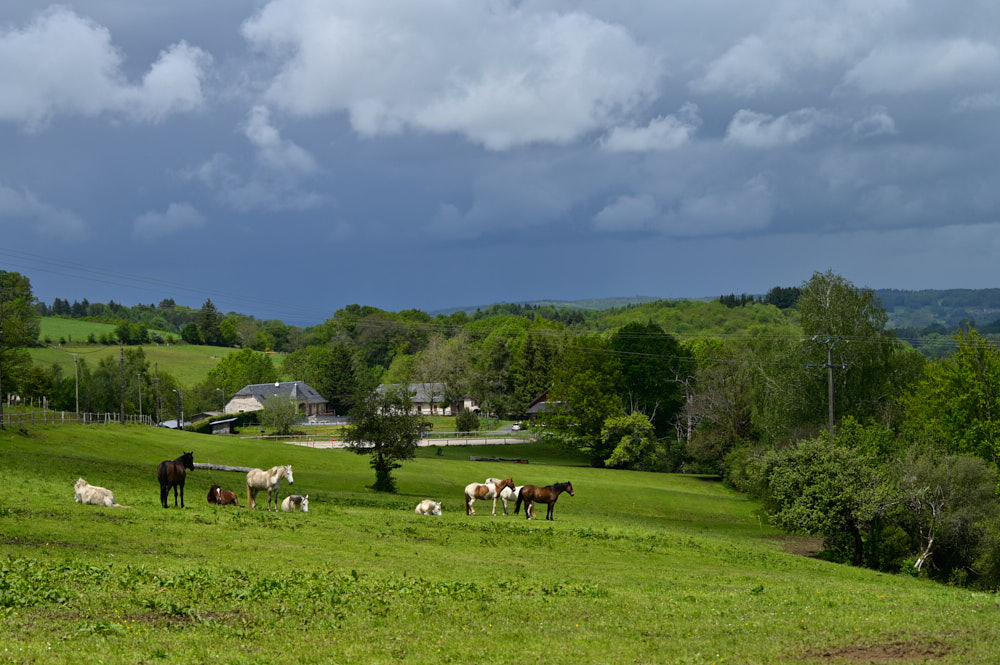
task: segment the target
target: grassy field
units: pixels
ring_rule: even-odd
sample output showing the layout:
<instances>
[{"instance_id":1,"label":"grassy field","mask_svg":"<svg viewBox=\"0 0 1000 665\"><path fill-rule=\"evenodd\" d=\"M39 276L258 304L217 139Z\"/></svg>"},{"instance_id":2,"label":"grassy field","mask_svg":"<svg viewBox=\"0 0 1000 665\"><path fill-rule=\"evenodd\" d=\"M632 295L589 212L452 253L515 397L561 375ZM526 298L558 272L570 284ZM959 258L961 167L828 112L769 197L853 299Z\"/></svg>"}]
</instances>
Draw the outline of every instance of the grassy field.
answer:
<instances>
[{"instance_id":1,"label":"grassy field","mask_svg":"<svg viewBox=\"0 0 1000 665\"><path fill-rule=\"evenodd\" d=\"M470 462L469 454L496 454L495 449L419 449L418 458L398 469L399 495L379 495L365 488L374 478L367 459L348 452L119 425L41 429L25 434L0 432L0 472L6 480L0 498L0 663L156 662L293 663L475 663L507 661L589 663L995 663L1000 609L996 596L824 562L788 551L804 544L768 528L753 504L708 478L591 469L567 452L537 445L505 446L503 454L528 458L532 464ZM154 467L191 449L197 462L250 466L294 465L294 492L310 495L310 513L274 513L208 505L204 496L212 482L236 491L244 504L243 473L201 470L189 473L185 510L160 508ZM461 497L465 483L510 474L519 485L572 481L577 495L560 497L553 522L490 514L489 504L477 502L477 516L465 516ZM112 489L124 509L74 504L72 484L78 476ZM444 501L442 517L416 517L412 508L424 497Z\"/></svg>"},{"instance_id":2,"label":"grassy field","mask_svg":"<svg viewBox=\"0 0 1000 665\"><path fill-rule=\"evenodd\" d=\"M218 362L221 358L236 350L232 348L180 344L143 345L143 349L152 374L153 366L157 365L160 372L168 372L178 379L182 385L190 386L205 379L208 373ZM62 367L65 376L73 376L74 353L78 354L79 358L85 359L93 370L102 358L109 357L118 358L120 353L119 346L107 346L96 344L86 344L76 345L68 344L60 347L33 348L29 350L34 362L46 367L56 364ZM280 369L280 361L274 360L276 367Z\"/></svg>"}]
</instances>

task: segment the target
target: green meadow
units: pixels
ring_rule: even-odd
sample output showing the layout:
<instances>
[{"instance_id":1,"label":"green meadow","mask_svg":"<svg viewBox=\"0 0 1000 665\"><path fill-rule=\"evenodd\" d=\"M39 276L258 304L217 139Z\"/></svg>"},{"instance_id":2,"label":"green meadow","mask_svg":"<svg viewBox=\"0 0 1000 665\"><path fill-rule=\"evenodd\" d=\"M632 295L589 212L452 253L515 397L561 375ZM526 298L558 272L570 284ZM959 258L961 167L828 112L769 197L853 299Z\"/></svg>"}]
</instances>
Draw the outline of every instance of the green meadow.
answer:
<instances>
[{"instance_id":1,"label":"green meadow","mask_svg":"<svg viewBox=\"0 0 1000 665\"><path fill-rule=\"evenodd\" d=\"M374 477L367 458L353 453L133 426L101 425L0 432L0 663L452 663L521 662L603 663L994 663L1000 628L997 596L834 564L800 554L811 542L783 535L767 525L754 504L709 478L591 469L570 453L538 444L482 448L426 448L396 472L400 493L386 496L366 489ZM160 508L156 464L194 450L195 462L260 467L293 464L295 484L280 491L309 494L310 513L281 513L209 505L205 494L213 482L236 492L245 505L244 473L198 469L188 474L185 509ZM518 485L572 481L577 496L561 495L552 521L491 514L489 502L476 502L476 516L464 515L463 486L490 476L511 476ZM75 504L72 485L78 477L113 490L122 509ZM412 508L424 497L444 502L441 517L417 517ZM528 458L529 464L469 461L470 454Z\"/></svg>"},{"instance_id":2,"label":"green meadow","mask_svg":"<svg viewBox=\"0 0 1000 665\"><path fill-rule=\"evenodd\" d=\"M99 339L102 334L113 333L116 327L110 324L54 317L41 317L39 340L50 340L52 344L28 349L33 361L45 367L56 365L61 367L65 376L73 376L75 357L86 361L93 369L105 357L119 358L120 350L118 345L105 345L87 342L88 335L93 334ZM235 350L234 348L193 345L180 342L142 345L151 372L155 364L161 372L170 372L182 385L191 386L203 380L220 359ZM163 338L179 339L179 335L161 332ZM280 355L274 361L280 371Z\"/></svg>"}]
</instances>

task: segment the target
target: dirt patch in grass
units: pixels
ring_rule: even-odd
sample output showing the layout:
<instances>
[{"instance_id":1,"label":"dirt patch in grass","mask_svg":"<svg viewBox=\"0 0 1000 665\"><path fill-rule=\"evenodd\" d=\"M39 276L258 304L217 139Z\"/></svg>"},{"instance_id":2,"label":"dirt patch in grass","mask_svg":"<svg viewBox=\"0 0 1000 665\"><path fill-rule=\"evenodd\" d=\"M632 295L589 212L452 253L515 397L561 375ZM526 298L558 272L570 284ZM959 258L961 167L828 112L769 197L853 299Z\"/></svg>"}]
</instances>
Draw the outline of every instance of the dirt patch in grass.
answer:
<instances>
[{"instance_id":1,"label":"dirt patch in grass","mask_svg":"<svg viewBox=\"0 0 1000 665\"><path fill-rule=\"evenodd\" d=\"M784 551L793 554L810 557L814 557L824 549L824 543L822 538L805 536L785 536L778 539Z\"/></svg>"},{"instance_id":2,"label":"dirt patch in grass","mask_svg":"<svg viewBox=\"0 0 1000 665\"><path fill-rule=\"evenodd\" d=\"M803 657L836 663L875 664L890 663L913 663L932 662L950 656L956 650L953 644L938 640L930 640L897 638L883 643L840 646L818 647L805 650Z\"/></svg>"}]
</instances>

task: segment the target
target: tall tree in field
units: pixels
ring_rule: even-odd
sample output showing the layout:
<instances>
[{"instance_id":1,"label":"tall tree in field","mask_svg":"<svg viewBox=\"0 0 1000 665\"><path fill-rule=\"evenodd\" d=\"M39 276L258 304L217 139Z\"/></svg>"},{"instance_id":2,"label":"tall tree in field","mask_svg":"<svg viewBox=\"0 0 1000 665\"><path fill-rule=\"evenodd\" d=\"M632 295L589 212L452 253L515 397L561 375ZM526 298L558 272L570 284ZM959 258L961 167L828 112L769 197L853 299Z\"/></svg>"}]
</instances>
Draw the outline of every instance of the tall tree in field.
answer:
<instances>
[{"instance_id":1,"label":"tall tree in field","mask_svg":"<svg viewBox=\"0 0 1000 665\"><path fill-rule=\"evenodd\" d=\"M198 327L205 344L213 346L220 346L224 344L224 339L220 325L221 321L219 314L211 299L207 299L201 308L198 319Z\"/></svg>"},{"instance_id":2,"label":"tall tree in field","mask_svg":"<svg viewBox=\"0 0 1000 665\"><path fill-rule=\"evenodd\" d=\"M348 427L345 439L353 453L371 456L370 464L375 472L375 483L371 486L375 491L396 492L396 484L392 472L401 466L402 461L413 459L421 432L421 417L412 413L412 404L407 386L400 386L383 392L373 391L357 401L351 410L351 423Z\"/></svg>"},{"instance_id":3,"label":"tall tree in field","mask_svg":"<svg viewBox=\"0 0 1000 665\"><path fill-rule=\"evenodd\" d=\"M39 318L36 307L36 303L29 279L17 273L0 270L0 428L3 428L3 396L7 391L6 386L15 387L19 376L30 369L31 363L26 347L36 342L39 334Z\"/></svg>"},{"instance_id":4,"label":"tall tree in field","mask_svg":"<svg viewBox=\"0 0 1000 665\"><path fill-rule=\"evenodd\" d=\"M563 436L566 444L578 448L588 455L593 466L602 466L618 445L618 441L602 438L601 434L607 420L612 417L625 416L626 411L620 396L620 366L618 356L609 352L609 342L597 335L575 338L567 346L559 367L554 371L553 384L548 395L548 408L538 416L542 423Z\"/></svg>"},{"instance_id":5,"label":"tall tree in field","mask_svg":"<svg viewBox=\"0 0 1000 665\"><path fill-rule=\"evenodd\" d=\"M278 374L268 355L249 349L244 349L230 353L219 361L213 369L209 371L208 377L225 389L227 395L231 396L247 385L266 383L278 380Z\"/></svg>"},{"instance_id":6,"label":"tall tree in field","mask_svg":"<svg viewBox=\"0 0 1000 665\"><path fill-rule=\"evenodd\" d=\"M673 433L675 416L685 404L684 380L694 373L694 366L689 356L673 336L667 333L656 323L629 323L615 332L611 339L610 349L617 356L620 367L620 395L628 413L644 413L654 428L656 437L662 439Z\"/></svg>"},{"instance_id":7,"label":"tall tree in field","mask_svg":"<svg viewBox=\"0 0 1000 665\"><path fill-rule=\"evenodd\" d=\"M282 373L288 380L301 380L311 386L327 400L329 408L335 413L342 415L346 414L359 387L354 358L349 348L344 343L336 343L329 346L310 346L290 354L285 359L282 365Z\"/></svg>"},{"instance_id":8,"label":"tall tree in field","mask_svg":"<svg viewBox=\"0 0 1000 665\"><path fill-rule=\"evenodd\" d=\"M910 437L935 449L977 456L994 464L1000 463L1000 349L975 330L960 331L955 337L959 345L953 355L930 364L926 369L926 378L919 383L905 401L906 423L905 429Z\"/></svg>"},{"instance_id":9,"label":"tall tree in field","mask_svg":"<svg viewBox=\"0 0 1000 665\"><path fill-rule=\"evenodd\" d=\"M887 313L871 289L856 287L844 278L829 271L815 274L801 288L798 306L805 341L776 341L762 347L755 384L754 418L759 430L777 441L829 426L831 417L835 423L844 415L852 415L860 420L887 419L893 412L893 404L907 384L915 379L915 365L890 332L886 331Z\"/></svg>"}]
</instances>

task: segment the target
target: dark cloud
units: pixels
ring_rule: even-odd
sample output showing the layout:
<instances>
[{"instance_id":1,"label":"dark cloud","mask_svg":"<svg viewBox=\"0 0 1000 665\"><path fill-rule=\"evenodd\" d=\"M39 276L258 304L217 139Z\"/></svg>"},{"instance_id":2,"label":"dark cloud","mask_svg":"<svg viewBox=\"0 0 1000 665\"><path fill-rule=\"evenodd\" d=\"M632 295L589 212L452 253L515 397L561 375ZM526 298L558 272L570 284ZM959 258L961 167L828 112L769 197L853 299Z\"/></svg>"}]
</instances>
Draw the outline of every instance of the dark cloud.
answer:
<instances>
[{"instance_id":1,"label":"dark cloud","mask_svg":"<svg viewBox=\"0 0 1000 665\"><path fill-rule=\"evenodd\" d=\"M0 223L6 248L67 264L73 258L151 278L89 281L51 267L31 274L42 297L102 298L96 289L129 288L144 302L175 296L178 280L219 298L245 293L247 275L264 272L254 289L317 320L348 302L429 309L494 301L622 295L704 296L800 283L815 270L833 269L866 286L906 288L994 286L1000 96L1000 9L982 1L964 3L961 12L924 0L684 0L673 2L530 0L514 3L450 0L432 3L290 0L136 3L113 0L69 0L47 8L31 0L7 0L0 13ZM187 258L155 254L163 241ZM236 309L267 308L251 301Z\"/></svg>"}]
</instances>

